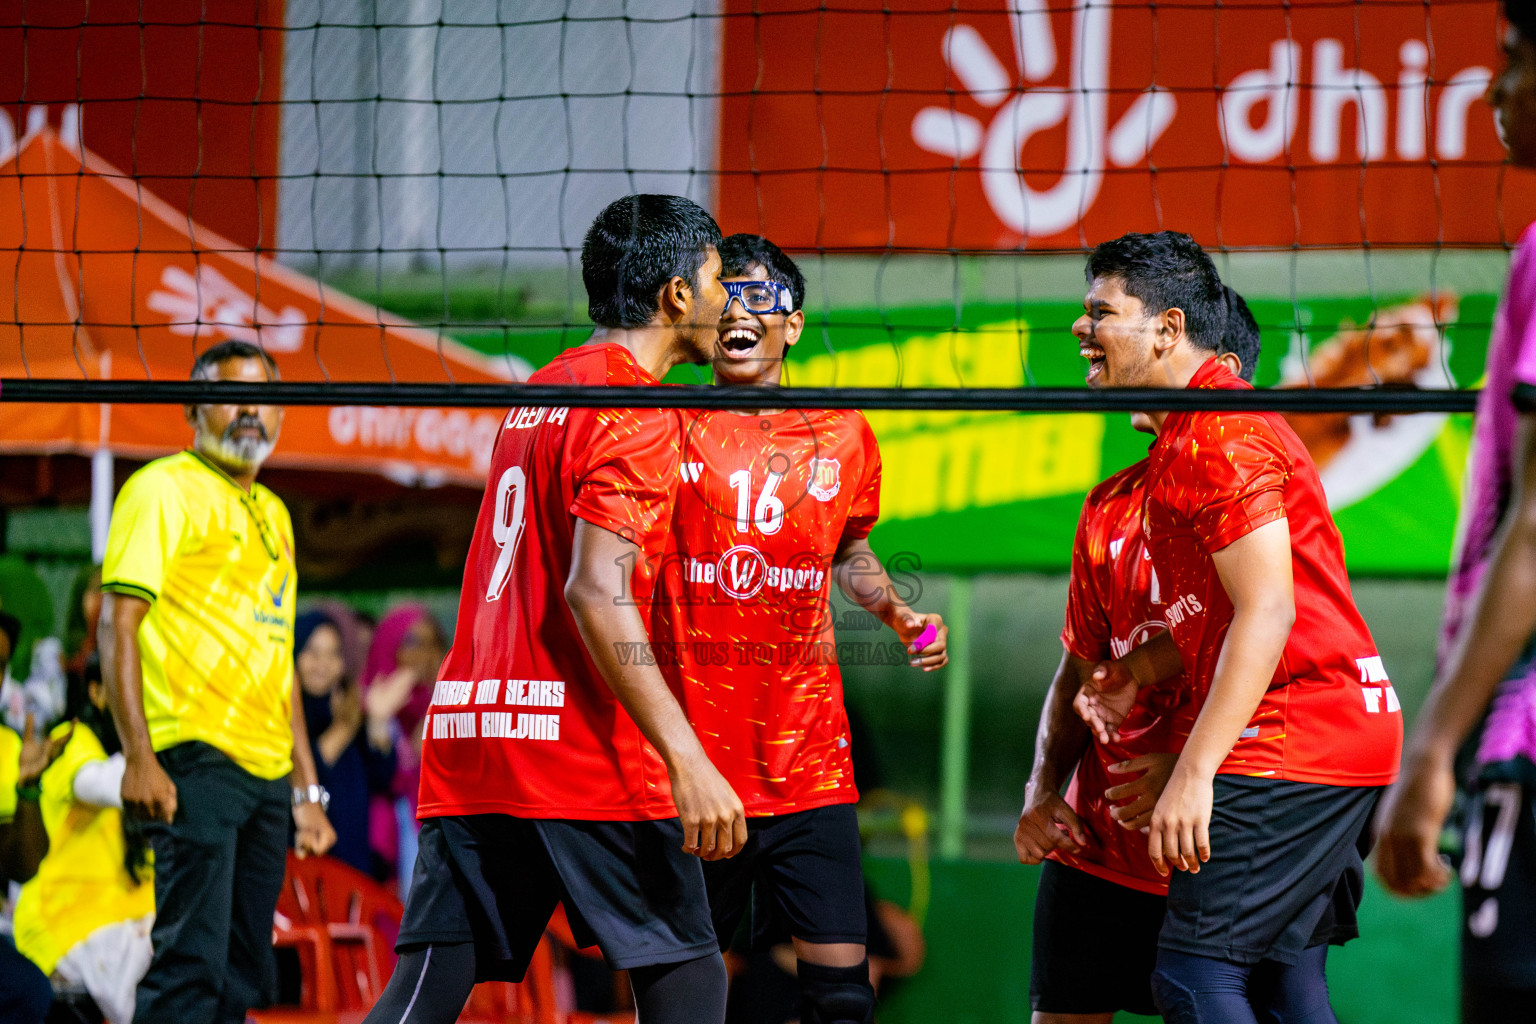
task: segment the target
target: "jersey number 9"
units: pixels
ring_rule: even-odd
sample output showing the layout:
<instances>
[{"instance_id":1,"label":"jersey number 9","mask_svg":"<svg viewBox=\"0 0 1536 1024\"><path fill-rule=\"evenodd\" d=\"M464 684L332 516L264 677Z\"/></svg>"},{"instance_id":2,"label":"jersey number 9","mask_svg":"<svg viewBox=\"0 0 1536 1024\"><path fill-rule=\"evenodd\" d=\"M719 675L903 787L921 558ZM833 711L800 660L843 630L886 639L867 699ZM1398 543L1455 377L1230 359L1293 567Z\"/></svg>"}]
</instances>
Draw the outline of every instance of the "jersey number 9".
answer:
<instances>
[{"instance_id":1,"label":"jersey number 9","mask_svg":"<svg viewBox=\"0 0 1536 1024\"><path fill-rule=\"evenodd\" d=\"M510 575L516 552L525 528L525 474L520 466L510 466L503 472L497 485L492 530L492 536L499 550L487 587L486 598L487 602L498 600Z\"/></svg>"}]
</instances>

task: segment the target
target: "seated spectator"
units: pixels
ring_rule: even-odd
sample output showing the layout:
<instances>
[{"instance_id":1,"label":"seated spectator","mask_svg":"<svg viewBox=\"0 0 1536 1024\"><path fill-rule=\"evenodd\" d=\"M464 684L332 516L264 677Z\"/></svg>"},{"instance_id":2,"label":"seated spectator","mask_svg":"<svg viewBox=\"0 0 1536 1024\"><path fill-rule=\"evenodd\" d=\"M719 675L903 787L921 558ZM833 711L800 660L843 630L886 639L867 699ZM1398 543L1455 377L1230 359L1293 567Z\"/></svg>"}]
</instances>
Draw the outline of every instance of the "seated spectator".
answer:
<instances>
[{"instance_id":1,"label":"seated spectator","mask_svg":"<svg viewBox=\"0 0 1536 1024\"><path fill-rule=\"evenodd\" d=\"M96 650L96 636L102 603L101 570L100 565L87 565L80 569L71 586L64 640L65 668L70 675L82 675L89 660Z\"/></svg>"},{"instance_id":2,"label":"seated spectator","mask_svg":"<svg viewBox=\"0 0 1536 1024\"><path fill-rule=\"evenodd\" d=\"M33 876L47 850L47 838L38 804L40 793L39 779L49 764L61 753L69 737L69 730L50 742L35 735L34 721L27 719L23 736L0 724L0 892L12 881L23 883ZM29 960L17 951L8 938L0 935L0 1020L12 1024L43 1024L52 1002L52 990L46 976ZM0 645L0 675L10 647ZM9 644L8 634L0 630L6 637L0 644Z\"/></svg>"},{"instance_id":3,"label":"seated spectator","mask_svg":"<svg viewBox=\"0 0 1536 1024\"><path fill-rule=\"evenodd\" d=\"M374 686L364 698L347 670L342 629L335 619L318 609L298 616L295 623L296 674L302 690L309 737L314 753L319 781L330 793L328 816L338 836L330 854L363 872L377 875L370 850L368 827L370 795L390 793L396 767L395 750L398 728L395 717L408 694L407 687Z\"/></svg>"},{"instance_id":4,"label":"seated spectator","mask_svg":"<svg viewBox=\"0 0 1536 1024\"><path fill-rule=\"evenodd\" d=\"M110 1024L131 1024L138 985L152 957L150 933L154 917L154 886L147 845L138 823L122 814L121 783L126 764L111 716L106 711L106 692L94 663L70 687L67 711L77 722L56 728L55 739L73 730L61 755L41 776L41 812L50 847L35 876L23 886L15 914L16 947L55 981L55 988L83 988Z\"/></svg>"},{"instance_id":5,"label":"seated spectator","mask_svg":"<svg viewBox=\"0 0 1536 1024\"><path fill-rule=\"evenodd\" d=\"M405 899L416 854L416 804L420 778L421 731L446 647L443 630L425 605L409 602L393 609L378 623L365 668L365 693L382 686L392 701L403 693L397 719L402 735L396 747L397 765L393 789L395 796L393 813L375 814L371 825L375 851L396 864L399 897Z\"/></svg>"}]
</instances>

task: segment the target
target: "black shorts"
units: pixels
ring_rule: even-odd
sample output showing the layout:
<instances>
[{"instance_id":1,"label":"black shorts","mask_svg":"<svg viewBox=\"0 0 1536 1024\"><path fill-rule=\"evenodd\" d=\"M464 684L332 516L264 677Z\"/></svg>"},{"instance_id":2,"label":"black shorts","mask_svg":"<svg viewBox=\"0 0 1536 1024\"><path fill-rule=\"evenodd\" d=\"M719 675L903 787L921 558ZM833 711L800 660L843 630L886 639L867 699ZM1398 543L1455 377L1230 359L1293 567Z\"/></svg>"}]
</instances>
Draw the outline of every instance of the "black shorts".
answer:
<instances>
[{"instance_id":1,"label":"black shorts","mask_svg":"<svg viewBox=\"0 0 1536 1024\"><path fill-rule=\"evenodd\" d=\"M752 943L755 949L790 936L814 943L866 943L867 919L857 815L853 804L841 804L788 814L748 819L749 839L744 849L731 858L702 864L710 905L721 949L727 948L751 900Z\"/></svg>"},{"instance_id":2,"label":"black shorts","mask_svg":"<svg viewBox=\"0 0 1536 1024\"><path fill-rule=\"evenodd\" d=\"M1247 964L1268 960L1293 965L1305 948L1327 942L1339 945L1358 935L1357 913L1364 886L1363 859L1372 841L1368 825L1383 788L1333 786L1221 774L1215 778L1213 810L1209 833L1213 857L1195 874L1174 870L1171 875L1167 914L1159 939L1160 948Z\"/></svg>"},{"instance_id":3,"label":"black shorts","mask_svg":"<svg viewBox=\"0 0 1536 1024\"><path fill-rule=\"evenodd\" d=\"M1463 900L1462 975L1464 988L1491 989L1536 989L1536 896L1536 790L1519 780L1483 779L1472 792L1466 808L1463 852L1460 867Z\"/></svg>"},{"instance_id":4,"label":"black shorts","mask_svg":"<svg viewBox=\"0 0 1536 1024\"><path fill-rule=\"evenodd\" d=\"M1042 866L1035 899L1029 1005L1037 1012L1060 1014L1100 1014L1122 1011L1151 1016L1157 1015L1150 983L1167 902L1165 897L1132 889L1047 859Z\"/></svg>"},{"instance_id":5,"label":"black shorts","mask_svg":"<svg viewBox=\"0 0 1536 1024\"><path fill-rule=\"evenodd\" d=\"M432 944L474 942L477 980L520 981L557 903L564 903L577 943L599 946L612 970L685 961L716 951L698 859L682 852L683 833L678 819L632 822L523 819L497 814L427 818L424 822L396 951Z\"/></svg>"}]
</instances>

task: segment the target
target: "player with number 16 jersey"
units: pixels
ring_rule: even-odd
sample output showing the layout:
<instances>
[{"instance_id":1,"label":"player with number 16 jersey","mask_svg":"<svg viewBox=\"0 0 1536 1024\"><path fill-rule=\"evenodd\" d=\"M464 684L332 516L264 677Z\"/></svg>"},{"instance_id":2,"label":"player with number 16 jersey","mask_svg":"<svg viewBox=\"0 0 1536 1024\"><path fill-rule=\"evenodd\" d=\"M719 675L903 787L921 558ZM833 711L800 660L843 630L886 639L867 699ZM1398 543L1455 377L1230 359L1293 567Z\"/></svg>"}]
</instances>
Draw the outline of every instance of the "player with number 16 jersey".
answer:
<instances>
[{"instance_id":1,"label":"player with number 16 jersey","mask_svg":"<svg viewBox=\"0 0 1536 1024\"><path fill-rule=\"evenodd\" d=\"M681 679L684 708L711 757L742 800L749 816L775 815L857 800L850 756L850 740L829 612L833 559L845 538L865 539L878 517L880 461L875 437L857 411L781 411L747 414L723 410L696 414L686 424L674 526L676 553L666 561L653 633L667 673Z\"/></svg>"},{"instance_id":2,"label":"player with number 16 jersey","mask_svg":"<svg viewBox=\"0 0 1536 1024\"><path fill-rule=\"evenodd\" d=\"M899 643L857 638L858 647L930 670L944 665L946 633L939 615L918 615L900 598L866 539L878 516L881 463L874 434L859 412L774 410L785 352L803 330L804 279L790 258L759 235L732 235L720 247L727 299L713 361L715 383L760 387L762 410L685 413L679 486L669 553L659 581L651 632L663 673L675 687L701 743L746 808L748 840L740 855L703 865L710 912L722 949L731 942L749 901L756 944L793 940L803 1021L868 1022L875 1003L866 956L867 925L849 734L829 604L831 582L896 633Z\"/></svg>"}]
</instances>

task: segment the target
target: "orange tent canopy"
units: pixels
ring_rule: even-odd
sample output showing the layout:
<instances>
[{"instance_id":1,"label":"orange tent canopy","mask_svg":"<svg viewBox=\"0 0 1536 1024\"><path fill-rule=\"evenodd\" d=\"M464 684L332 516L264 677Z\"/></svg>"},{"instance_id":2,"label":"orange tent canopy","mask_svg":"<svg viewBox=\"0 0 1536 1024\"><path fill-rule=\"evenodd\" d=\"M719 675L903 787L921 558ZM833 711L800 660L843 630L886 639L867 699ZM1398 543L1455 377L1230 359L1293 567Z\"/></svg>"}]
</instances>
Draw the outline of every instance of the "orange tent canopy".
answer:
<instances>
[{"instance_id":1,"label":"orange tent canopy","mask_svg":"<svg viewBox=\"0 0 1536 1024\"><path fill-rule=\"evenodd\" d=\"M0 170L0 377L185 380L197 353L228 338L256 342L274 357L285 381L495 382L522 379L531 369L519 359L491 360L449 339L440 338L219 237L147 192L131 178L45 128L23 139ZM501 415L493 410L337 406L290 407L270 465L381 473L402 483L482 485ZM130 458L152 458L187 446L191 433L179 410L150 405L38 404L0 403L0 453L91 453L102 448Z\"/></svg>"}]
</instances>

